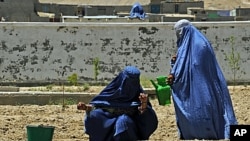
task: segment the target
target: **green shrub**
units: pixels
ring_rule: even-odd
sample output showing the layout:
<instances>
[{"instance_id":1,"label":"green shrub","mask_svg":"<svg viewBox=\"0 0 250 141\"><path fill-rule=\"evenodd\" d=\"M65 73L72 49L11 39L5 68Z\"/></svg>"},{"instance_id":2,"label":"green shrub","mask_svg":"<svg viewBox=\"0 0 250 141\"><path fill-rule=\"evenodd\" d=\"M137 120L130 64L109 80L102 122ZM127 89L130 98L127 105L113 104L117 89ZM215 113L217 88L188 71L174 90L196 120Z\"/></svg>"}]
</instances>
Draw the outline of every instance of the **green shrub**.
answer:
<instances>
[{"instance_id":1,"label":"green shrub","mask_svg":"<svg viewBox=\"0 0 250 141\"><path fill-rule=\"evenodd\" d=\"M68 80L70 85L72 85L77 86L78 84L78 75L75 73L74 73L70 76L68 76Z\"/></svg>"},{"instance_id":2,"label":"green shrub","mask_svg":"<svg viewBox=\"0 0 250 141\"><path fill-rule=\"evenodd\" d=\"M235 46L235 39L232 35L230 38L231 48L231 52L230 52L227 54L225 54L226 58L226 59L228 62L230 67L233 74L233 85L235 88L236 83L236 79L237 73L240 69L240 54L237 52L236 52L234 44ZM233 90L234 92L234 87Z\"/></svg>"},{"instance_id":3,"label":"green shrub","mask_svg":"<svg viewBox=\"0 0 250 141\"><path fill-rule=\"evenodd\" d=\"M99 58L95 58L93 61L94 67L94 80L97 81L97 77L99 74Z\"/></svg>"}]
</instances>

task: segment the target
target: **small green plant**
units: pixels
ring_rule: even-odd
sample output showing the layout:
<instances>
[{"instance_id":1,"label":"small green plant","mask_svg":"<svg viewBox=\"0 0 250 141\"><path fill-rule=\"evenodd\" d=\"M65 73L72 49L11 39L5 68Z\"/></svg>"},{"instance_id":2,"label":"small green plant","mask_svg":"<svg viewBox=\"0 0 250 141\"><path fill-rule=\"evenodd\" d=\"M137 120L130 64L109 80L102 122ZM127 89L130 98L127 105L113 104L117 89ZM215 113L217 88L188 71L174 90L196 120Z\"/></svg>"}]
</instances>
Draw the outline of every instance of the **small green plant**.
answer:
<instances>
[{"instance_id":1,"label":"small green plant","mask_svg":"<svg viewBox=\"0 0 250 141\"><path fill-rule=\"evenodd\" d=\"M231 53L230 51L227 55L226 53L226 59L228 62L230 67L233 74L233 90L234 92L234 88L236 84L236 79L237 73L240 69L240 54L237 52L236 51L234 46L235 44L235 39L232 35L230 38L231 48Z\"/></svg>"},{"instance_id":2,"label":"small green plant","mask_svg":"<svg viewBox=\"0 0 250 141\"><path fill-rule=\"evenodd\" d=\"M63 99L58 99L54 101L51 99L49 100L48 104L51 105L62 105L64 107L68 105L75 105L77 101L75 99L71 98L67 98Z\"/></svg>"},{"instance_id":3,"label":"small green plant","mask_svg":"<svg viewBox=\"0 0 250 141\"><path fill-rule=\"evenodd\" d=\"M68 76L68 80L71 85L77 86L78 84L78 77L76 73L74 73L70 76Z\"/></svg>"},{"instance_id":4,"label":"small green plant","mask_svg":"<svg viewBox=\"0 0 250 141\"><path fill-rule=\"evenodd\" d=\"M50 98L48 104L49 105L55 105L54 101Z\"/></svg>"},{"instance_id":5,"label":"small green plant","mask_svg":"<svg viewBox=\"0 0 250 141\"><path fill-rule=\"evenodd\" d=\"M83 86L83 91L86 91L90 89L90 85L87 83L86 82Z\"/></svg>"},{"instance_id":6,"label":"small green plant","mask_svg":"<svg viewBox=\"0 0 250 141\"><path fill-rule=\"evenodd\" d=\"M65 105L75 105L77 102L75 99L71 98L66 98L64 102Z\"/></svg>"},{"instance_id":7,"label":"small green plant","mask_svg":"<svg viewBox=\"0 0 250 141\"><path fill-rule=\"evenodd\" d=\"M53 89L53 85L50 85L46 86L46 89L50 91Z\"/></svg>"},{"instance_id":8,"label":"small green plant","mask_svg":"<svg viewBox=\"0 0 250 141\"><path fill-rule=\"evenodd\" d=\"M94 80L97 81L97 77L99 74L99 58L96 57L93 61L94 67Z\"/></svg>"}]
</instances>

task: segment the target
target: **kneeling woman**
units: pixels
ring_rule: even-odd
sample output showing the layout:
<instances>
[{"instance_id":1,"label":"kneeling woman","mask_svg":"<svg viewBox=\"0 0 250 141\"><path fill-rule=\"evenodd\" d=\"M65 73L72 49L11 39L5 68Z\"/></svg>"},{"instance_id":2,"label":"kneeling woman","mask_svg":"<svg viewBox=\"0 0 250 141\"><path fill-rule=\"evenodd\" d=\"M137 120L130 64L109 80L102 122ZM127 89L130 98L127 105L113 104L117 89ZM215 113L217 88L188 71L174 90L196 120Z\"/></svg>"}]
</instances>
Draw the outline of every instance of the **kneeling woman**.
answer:
<instances>
[{"instance_id":1,"label":"kneeling woman","mask_svg":"<svg viewBox=\"0 0 250 141\"><path fill-rule=\"evenodd\" d=\"M143 93L143 90L140 84L140 71L136 67L132 66L127 66L115 79L102 90L100 94L93 98L90 104L85 104L79 101L78 108L80 110L86 110L85 127L85 131L89 136L89 141L128 141L145 140L149 139L150 135L155 131L158 125L158 120L155 112L152 108L151 104L148 99L147 95Z\"/></svg>"}]
</instances>

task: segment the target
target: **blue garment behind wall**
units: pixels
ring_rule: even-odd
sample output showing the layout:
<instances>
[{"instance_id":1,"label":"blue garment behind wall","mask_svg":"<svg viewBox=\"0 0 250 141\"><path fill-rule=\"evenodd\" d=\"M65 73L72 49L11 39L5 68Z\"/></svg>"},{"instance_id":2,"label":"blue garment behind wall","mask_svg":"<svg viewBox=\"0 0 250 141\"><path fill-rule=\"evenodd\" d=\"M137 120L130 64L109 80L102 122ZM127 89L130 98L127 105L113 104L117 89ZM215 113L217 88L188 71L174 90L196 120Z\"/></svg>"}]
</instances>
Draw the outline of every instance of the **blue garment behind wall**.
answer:
<instances>
[{"instance_id":1,"label":"blue garment behind wall","mask_svg":"<svg viewBox=\"0 0 250 141\"><path fill-rule=\"evenodd\" d=\"M217 61L212 47L206 37L192 25L188 25L183 28L182 37L177 41L178 49L176 62L171 71L175 78L174 83L172 86L172 95L175 107L177 124L181 139L222 139L229 138L229 132L230 125L237 123L227 85L225 79Z\"/></svg>"},{"instance_id":2,"label":"blue garment behind wall","mask_svg":"<svg viewBox=\"0 0 250 141\"><path fill-rule=\"evenodd\" d=\"M143 20L147 17L145 12L144 11L142 7L139 3L135 3L132 7L132 8L130 12L130 18L138 18L142 20Z\"/></svg>"}]
</instances>

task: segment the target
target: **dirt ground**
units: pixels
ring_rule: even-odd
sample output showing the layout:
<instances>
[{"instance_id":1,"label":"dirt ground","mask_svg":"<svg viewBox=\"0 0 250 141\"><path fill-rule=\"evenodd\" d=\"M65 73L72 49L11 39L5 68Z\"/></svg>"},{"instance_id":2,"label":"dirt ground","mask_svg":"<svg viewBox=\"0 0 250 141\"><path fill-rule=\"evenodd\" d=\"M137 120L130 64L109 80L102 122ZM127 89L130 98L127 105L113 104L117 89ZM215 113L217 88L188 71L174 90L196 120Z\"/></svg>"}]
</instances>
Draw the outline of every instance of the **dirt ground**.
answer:
<instances>
[{"instance_id":1,"label":"dirt ground","mask_svg":"<svg viewBox=\"0 0 250 141\"><path fill-rule=\"evenodd\" d=\"M23 141L27 140L27 132L26 125L46 125L55 127L53 137L53 141L82 141L88 140L88 136L84 132L83 118L85 113L76 109L76 105L71 105L62 110L62 106L58 105L47 105L43 106L33 105L20 105L16 106L6 105L0 105L0 109L1 113L0 118L0 137L1 141ZM150 99L153 106L157 113L159 122L158 129L154 132L150 138L150 140L155 140L174 141L178 141L177 130L175 120L175 114L173 104L169 106L159 106L157 99ZM250 125L250 86L243 86L237 87L234 91L230 88L231 97L237 118L239 124L246 124Z\"/></svg>"}]
</instances>

